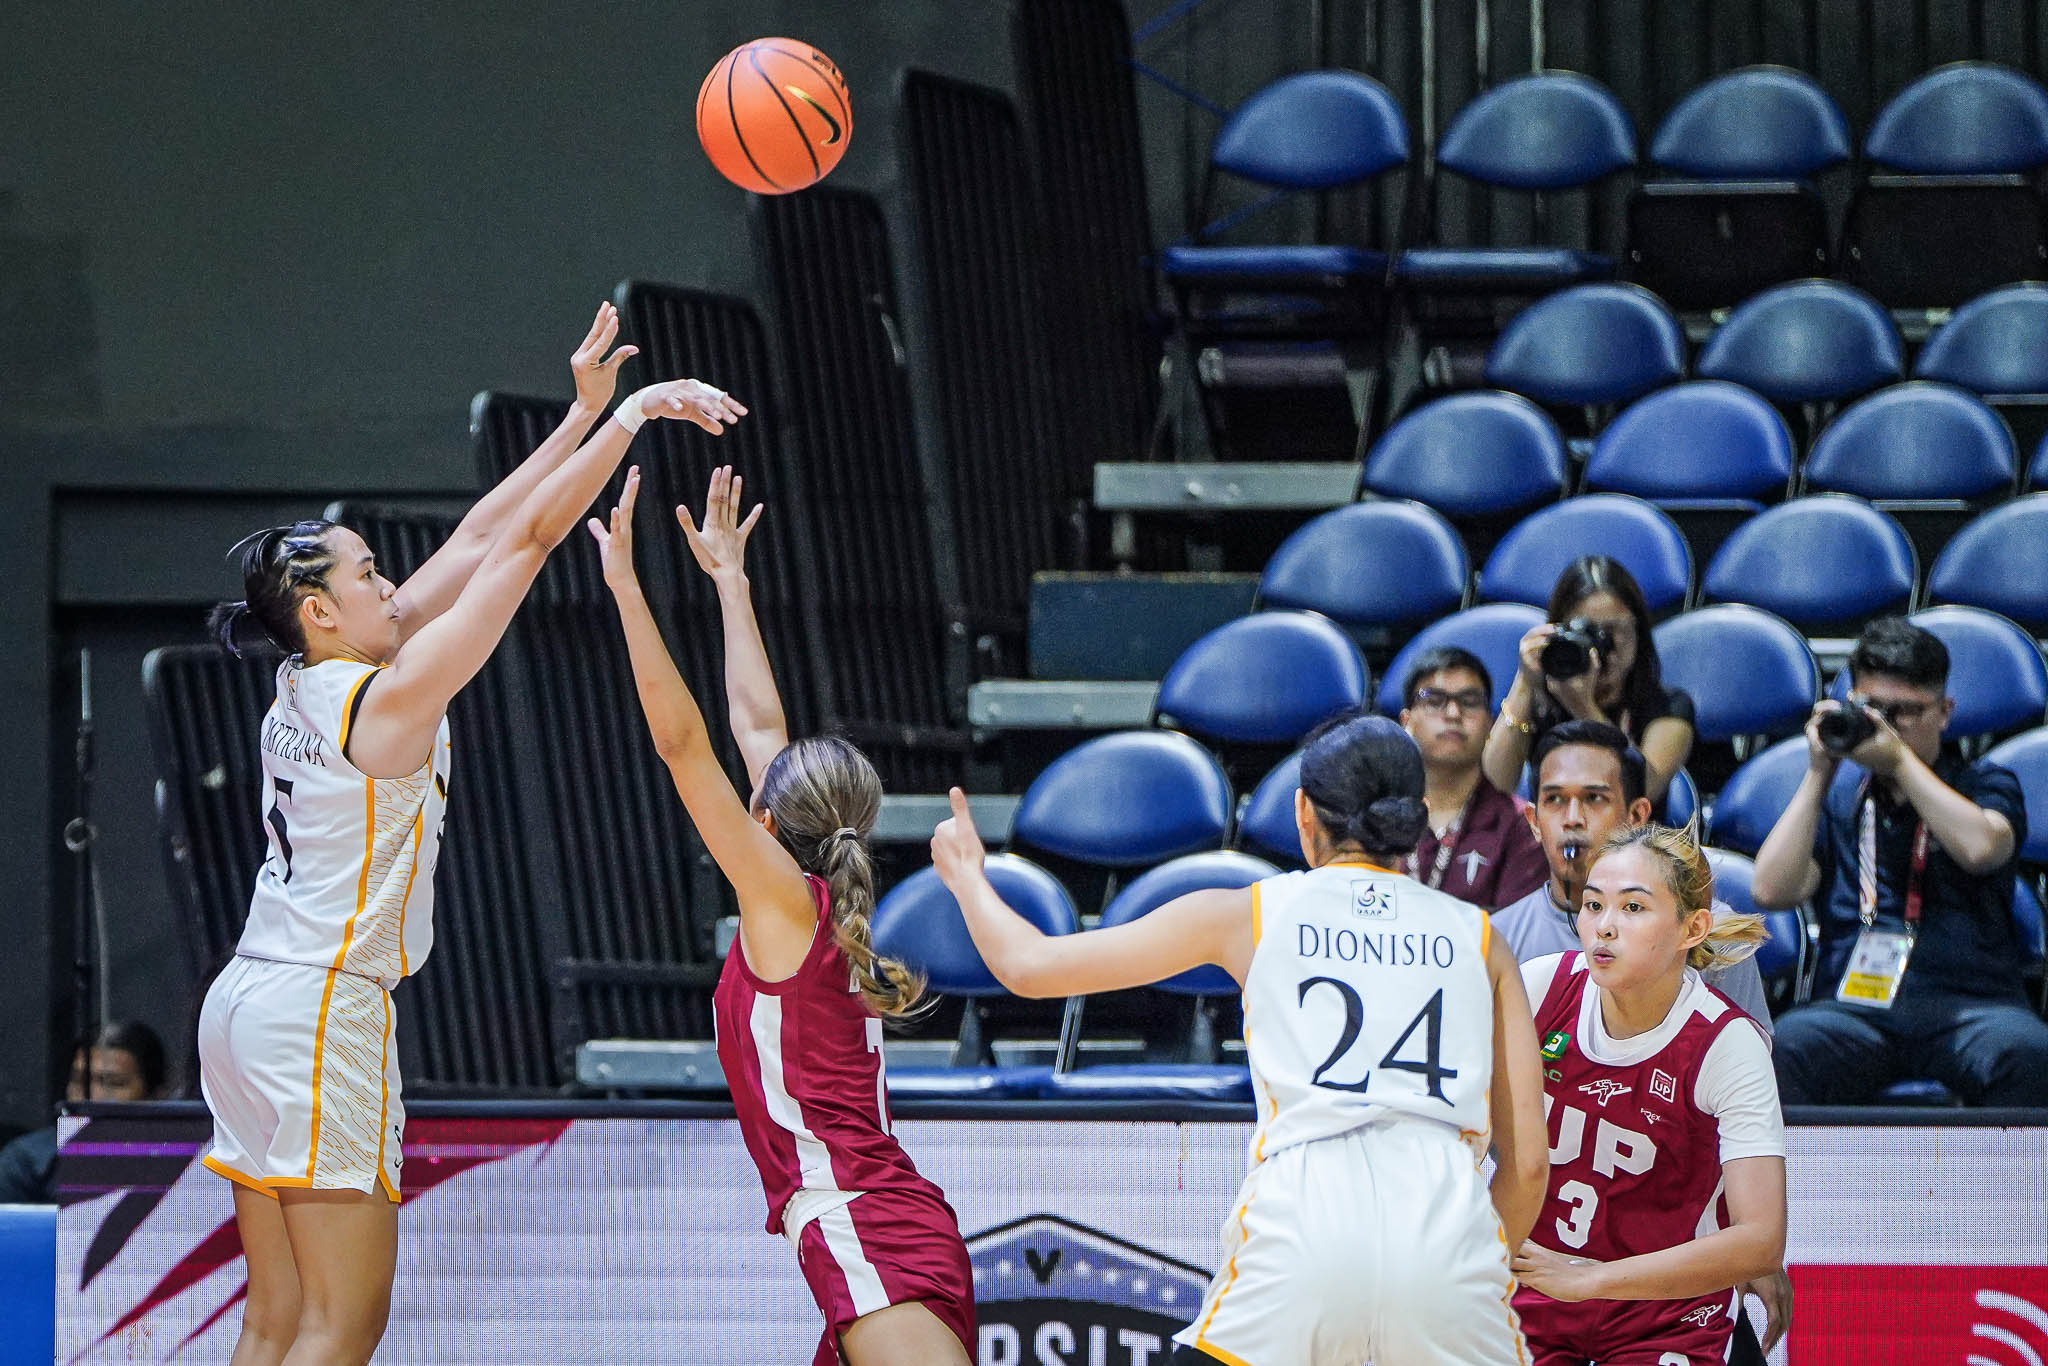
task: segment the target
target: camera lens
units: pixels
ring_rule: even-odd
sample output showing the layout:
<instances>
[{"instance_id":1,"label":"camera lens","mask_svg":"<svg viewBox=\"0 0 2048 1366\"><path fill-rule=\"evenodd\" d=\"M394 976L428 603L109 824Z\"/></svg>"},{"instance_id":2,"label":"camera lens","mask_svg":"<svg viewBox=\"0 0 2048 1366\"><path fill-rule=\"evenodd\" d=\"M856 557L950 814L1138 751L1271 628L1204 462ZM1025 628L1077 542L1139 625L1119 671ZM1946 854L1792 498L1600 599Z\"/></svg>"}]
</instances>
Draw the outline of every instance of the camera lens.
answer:
<instances>
[{"instance_id":1,"label":"camera lens","mask_svg":"<svg viewBox=\"0 0 2048 1366\"><path fill-rule=\"evenodd\" d=\"M1595 629L1583 622L1571 621L1560 625L1546 643L1539 658L1539 665L1546 676L1557 679L1577 678L1591 670L1593 650L1602 648Z\"/></svg>"},{"instance_id":2,"label":"camera lens","mask_svg":"<svg viewBox=\"0 0 2048 1366\"><path fill-rule=\"evenodd\" d=\"M1877 727L1860 706L1852 703L1819 718L1816 728L1822 746L1829 753L1838 757L1845 756L1874 735Z\"/></svg>"}]
</instances>

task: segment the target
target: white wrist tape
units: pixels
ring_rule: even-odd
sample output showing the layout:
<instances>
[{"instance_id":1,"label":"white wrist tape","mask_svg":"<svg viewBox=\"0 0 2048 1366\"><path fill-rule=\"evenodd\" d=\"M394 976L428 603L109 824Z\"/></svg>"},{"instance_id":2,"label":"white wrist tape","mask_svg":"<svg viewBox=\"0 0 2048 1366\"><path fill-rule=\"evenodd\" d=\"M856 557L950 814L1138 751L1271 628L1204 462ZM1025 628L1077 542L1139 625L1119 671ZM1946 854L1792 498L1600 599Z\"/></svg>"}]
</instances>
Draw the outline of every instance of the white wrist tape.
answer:
<instances>
[{"instance_id":1,"label":"white wrist tape","mask_svg":"<svg viewBox=\"0 0 2048 1366\"><path fill-rule=\"evenodd\" d=\"M645 391L635 391L619 404L612 416L630 433L637 433L646 420L642 405L642 395Z\"/></svg>"}]
</instances>

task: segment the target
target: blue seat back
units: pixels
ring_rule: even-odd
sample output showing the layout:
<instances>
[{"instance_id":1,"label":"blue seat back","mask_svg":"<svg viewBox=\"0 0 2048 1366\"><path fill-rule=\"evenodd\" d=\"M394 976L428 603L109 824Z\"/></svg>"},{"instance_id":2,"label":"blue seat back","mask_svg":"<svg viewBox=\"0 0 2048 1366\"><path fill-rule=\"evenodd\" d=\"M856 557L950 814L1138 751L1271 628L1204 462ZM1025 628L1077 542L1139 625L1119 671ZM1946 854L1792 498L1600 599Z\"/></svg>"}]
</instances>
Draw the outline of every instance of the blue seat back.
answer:
<instances>
[{"instance_id":1,"label":"blue seat back","mask_svg":"<svg viewBox=\"0 0 2048 1366\"><path fill-rule=\"evenodd\" d=\"M1012 838L1032 847L1095 866L1119 868L1148 866L1181 855L1222 846L1233 808L1228 780L1214 756L1189 737L1164 730L1120 732L1092 739L1056 759L1029 785L1012 823Z\"/></svg>"},{"instance_id":2,"label":"blue seat back","mask_svg":"<svg viewBox=\"0 0 2048 1366\"><path fill-rule=\"evenodd\" d=\"M1930 595L1941 600L1980 606L2007 616L2035 631L2048 630L2048 493L2033 493L1981 514L1955 535L1939 554L1928 581Z\"/></svg>"},{"instance_id":3,"label":"blue seat back","mask_svg":"<svg viewBox=\"0 0 2048 1366\"><path fill-rule=\"evenodd\" d=\"M1819 695L1819 669L1804 638L1787 623L1753 608L1725 605L1689 612L1657 626L1654 635L1665 684L1688 691L1695 703L1697 739L1720 743L1742 735L1782 733L1802 726Z\"/></svg>"},{"instance_id":4,"label":"blue seat back","mask_svg":"<svg viewBox=\"0 0 2048 1366\"><path fill-rule=\"evenodd\" d=\"M1658 818L1663 824L1680 829L1687 828L1700 811L1700 796L1697 785L1687 770L1681 767L1674 775L1667 789L1664 806Z\"/></svg>"},{"instance_id":5,"label":"blue seat back","mask_svg":"<svg viewBox=\"0 0 2048 1366\"><path fill-rule=\"evenodd\" d=\"M1711 838L1715 844L1753 856L1784 812L1808 768L1807 741L1802 733L1777 742L1743 762L1725 782L1712 807Z\"/></svg>"},{"instance_id":6,"label":"blue seat back","mask_svg":"<svg viewBox=\"0 0 2048 1366\"><path fill-rule=\"evenodd\" d=\"M1450 517L1480 517L1517 512L1561 496L1566 483L1565 444L1553 421L1529 400L1503 392L1483 391L1448 395L1409 413L1377 439L1365 463L1364 482L1368 490L1385 497L1415 499Z\"/></svg>"},{"instance_id":7,"label":"blue seat back","mask_svg":"<svg viewBox=\"0 0 2048 1366\"><path fill-rule=\"evenodd\" d=\"M1683 377L1685 340L1675 316L1655 295L1637 285L1605 283L1575 286L1542 299L1517 315L1494 343L1486 360L1485 383L1553 405L1595 405L1624 402Z\"/></svg>"},{"instance_id":8,"label":"blue seat back","mask_svg":"<svg viewBox=\"0 0 2048 1366\"><path fill-rule=\"evenodd\" d=\"M1919 378L1942 381L1986 395L2048 393L2048 284L2022 283L1996 289L1967 302L1931 334L1915 360L1914 373Z\"/></svg>"},{"instance_id":9,"label":"blue seat back","mask_svg":"<svg viewBox=\"0 0 2048 1366\"><path fill-rule=\"evenodd\" d=\"M1946 734L1952 737L1968 737L2041 724L2048 713L2048 667L2035 640L2009 619L1978 608L1951 605L1923 610L1910 619L1937 636L1948 649L1950 659L1949 692L1957 704Z\"/></svg>"},{"instance_id":10,"label":"blue seat back","mask_svg":"<svg viewBox=\"0 0 2048 1366\"><path fill-rule=\"evenodd\" d=\"M1289 536L1267 562L1259 587L1261 606L1317 611L1348 626L1399 626L1434 618L1457 608L1463 600L1471 570L1466 551L1456 532L1441 516L1424 505L1399 499L1350 504L1320 515Z\"/></svg>"},{"instance_id":11,"label":"blue seat back","mask_svg":"<svg viewBox=\"0 0 2048 1366\"><path fill-rule=\"evenodd\" d=\"M1899 171L1929 175L2022 173L2048 164L2048 91L2025 73L1989 62L1960 62L1944 66L1914 81L1885 105L1867 132L1863 149L1870 160Z\"/></svg>"},{"instance_id":12,"label":"blue seat back","mask_svg":"<svg viewBox=\"0 0 2048 1366\"><path fill-rule=\"evenodd\" d=\"M2030 731L2001 743L1986 754L1987 759L2012 771L2020 782L2029 816L2027 837L2020 850L2022 860L2035 864L2048 864L2048 726Z\"/></svg>"},{"instance_id":13,"label":"blue seat back","mask_svg":"<svg viewBox=\"0 0 2048 1366\"><path fill-rule=\"evenodd\" d=\"M1752 66L1731 71L1694 89L1663 120L1652 141L1649 159L1660 168L1703 179L1808 178L1848 160L1852 150L1848 121L1837 103L1806 73L1780 66Z\"/></svg>"},{"instance_id":14,"label":"blue seat back","mask_svg":"<svg viewBox=\"0 0 2048 1366\"><path fill-rule=\"evenodd\" d=\"M1276 611L1251 614L1213 629L1188 647L1169 669L1160 687L1155 711L1165 723L1212 740L1245 743L1292 743L1333 714L1363 705L1369 690L1368 668L1355 642L1328 618L1310 612Z\"/></svg>"},{"instance_id":15,"label":"blue seat back","mask_svg":"<svg viewBox=\"0 0 2048 1366\"><path fill-rule=\"evenodd\" d=\"M1537 73L1513 79L1484 92L1458 112L1438 142L1437 165L1484 184L1530 191L1555 190L1588 184L1634 163L1636 154L1633 124L1615 96L1598 82L1576 73Z\"/></svg>"},{"instance_id":16,"label":"blue seat back","mask_svg":"<svg viewBox=\"0 0 2048 1366\"><path fill-rule=\"evenodd\" d=\"M1738 306L1707 342L1699 356L1694 372L1701 379L1721 379L1744 385L1776 401L1791 403L1846 398L1895 380L1902 374L1903 346L1896 326L1887 311L1866 293L1831 281L1807 280L1769 288Z\"/></svg>"},{"instance_id":17,"label":"blue seat back","mask_svg":"<svg viewBox=\"0 0 2048 1366\"><path fill-rule=\"evenodd\" d=\"M1485 664L1493 682L1492 708L1497 711L1519 668L1519 646L1522 636L1545 619L1541 610L1523 603L1492 603L1455 614L1423 629L1397 654L1382 680L1375 703L1377 710L1392 717L1401 711L1407 674L1427 651L1444 646L1460 646L1478 656Z\"/></svg>"},{"instance_id":18,"label":"blue seat back","mask_svg":"<svg viewBox=\"0 0 2048 1366\"><path fill-rule=\"evenodd\" d=\"M1117 894L1102 914L1100 925L1103 930L1134 921L1181 895L1200 890L1242 888L1280 872L1272 864L1248 854L1231 851L1216 851L1182 857L1143 873ZM1186 971L1154 984L1161 989L1199 996L1237 995L1240 986L1221 966L1209 965Z\"/></svg>"},{"instance_id":19,"label":"blue seat back","mask_svg":"<svg viewBox=\"0 0 2048 1366\"><path fill-rule=\"evenodd\" d=\"M0 1205L0 1360L23 1362L41 1361L52 1357L56 1333L57 1205Z\"/></svg>"},{"instance_id":20,"label":"blue seat back","mask_svg":"<svg viewBox=\"0 0 2048 1366\"><path fill-rule=\"evenodd\" d=\"M1951 385L1911 380L1877 392L1852 405L1822 431L1808 457L1804 477L1809 487L1876 499L1975 498L2011 489L2018 475L2014 440L2004 420L1974 395Z\"/></svg>"},{"instance_id":21,"label":"blue seat back","mask_svg":"<svg viewBox=\"0 0 2048 1366\"><path fill-rule=\"evenodd\" d=\"M1909 601L1916 582L1917 564L1911 543L1897 522L1867 503L1845 495L1823 494L1797 499L1766 510L1741 525L1718 550L1706 572L1704 587L1708 598L1762 607L1802 627L1841 623L1900 608Z\"/></svg>"},{"instance_id":22,"label":"blue seat back","mask_svg":"<svg viewBox=\"0 0 2048 1366\"><path fill-rule=\"evenodd\" d=\"M2044 435L2027 470L2025 485L2029 490L2040 490L2048 485L2048 435Z\"/></svg>"},{"instance_id":23,"label":"blue seat back","mask_svg":"<svg viewBox=\"0 0 2048 1366\"><path fill-rule=\"evenodd\" d=\"M1794 458L1793 440L1783 418L1770 404L1748 389L1722 381L1695 381L1650 394L1625 409L1601 432L1586 468L1586 486L1652 498L1760 498L1782 494L1790 481Z\"/></svg>"},{"instance_id":24,"label":"blue seat back","mask_svg":"<svg viewBox=\"0 0 2048 1366\"><path fill-rule=\"evenodd\" d=\"M2031 973L2039 970L2048 956L2048 925L2044 925L2044 909L2034 887L2026 877L2016 878L2013 906L2014 927L2023 954L2022 973Z\"/></svg>"},{"instance_id":25,"label":"blue seat back","mask_svg":"<svg viewBox=\"0 0 2048 1366\"><path fill-rule=\"evenodd\" d=\"M976 997L1005 994L975 947L956 901L931 866L912 874L883 897L872 918L872 938L877 952L900 959L926 976L929 989L942 995ZM1079 919L1063 886L1041 867L1012 854L993 854L986 861L987 877L1003 900L1039 930L1051 936L1074 933Z\"/></svg>"},{"instance_id":26,"label":"blue seat back","mask_svg":"<svg viewBox=\"0 0 2048 1366\"><path fill-rule=\"evenodd\" d=\"M1295 819L1295 795L1300 786L1301 751L1297 750L1278 763L1260 782L1247 800L1238 820L1237 843L1293 866L1302 863L1299 834Z\"/></svg>"},{"instance_id":27,"label":"blue seat back","mask_svg":"<svg viewBox=\"0 0 2048 1366\"><path fill-rule=\"evenodd\" d=\"M1647 501L1619 494L1582 495L1535 512L1511 530L1490 555L1480 578L1480 594L1485 599L1546 606L1558 577L1592 546L1620 562L1635 577L1653 614L1682 606L1692 589L1692 560L1687 540L1671 518Z\"/></svg>"},{"instance_id":28,"label":"blue seat back","mask_svg":"<svg viewBox=\"0 0 2048 1366\"><path fill-rule=\"evenodd\" d=\"M1359 183L1407 162L1409 134L1398 104L1382 84L1354 71L1326 70L1294 74L1272 82L1239 104L1222 125L1212 145L1211 162L1218 169L1258 183L1289 190L1325 190Z\"/></svg>"}]
</instances>

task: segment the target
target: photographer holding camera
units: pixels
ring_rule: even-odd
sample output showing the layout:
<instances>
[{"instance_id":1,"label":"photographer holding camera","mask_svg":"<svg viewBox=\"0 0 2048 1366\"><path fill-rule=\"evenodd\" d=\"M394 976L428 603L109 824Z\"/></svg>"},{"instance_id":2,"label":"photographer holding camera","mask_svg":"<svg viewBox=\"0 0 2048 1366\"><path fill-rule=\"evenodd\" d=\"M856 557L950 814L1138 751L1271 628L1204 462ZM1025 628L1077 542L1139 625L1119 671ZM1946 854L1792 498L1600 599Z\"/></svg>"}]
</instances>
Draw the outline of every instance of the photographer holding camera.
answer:
<instances>
[{"instance_id":1,"label":"photographer holding camera","mask_svg":"<svg viewBox=\"0 0 2048 1366\"><path fill-rule=\"evenodd\" d=\"M2048 1025L2029 1008L2017 969L2021 951L2011 912L2018 850L2027 828L2021 788L2012 772L1982 760L1971 762L1941 740L1955 705L1945 694L1950 658L1940 639L1900 617L1867 626L1850 657L1851 702L1822 701L1808 723L1809 767L1801 785L1757 855L1752 895L1760 908L1788 908L1812 898L1821 923L1821 956L1815 992L1826 997L1780 1016L1775 1061L1784 1104L1853 1104L1871 1101L1896 1080L1924 1076L1941 1082L1970 1105L2048 1106ZM1834 782L1845 757L1863 770L1856 782Z\"/></svg>"},{"instance_id":2,"label":"photographer holding camera","mask_svg":"<svg viewBox=\"0 0 2048 1366\"><path fill-rule=\"evenodd\" d=\"M1694 743L1693 704L1686 692L1663 687L1650 616L1641 590L1626 568L1608 556L1580 557L1563 572L1553 589L1546 621L1522 637L1518 674L1488 736L1482 761L1487 779L1503 791L1516 791L1526 759L1549 730L1566 721L1595 721L1619 727L1643 753L1648 769L1648 797L1655 809Z\"/></svg>"}]
</instances>

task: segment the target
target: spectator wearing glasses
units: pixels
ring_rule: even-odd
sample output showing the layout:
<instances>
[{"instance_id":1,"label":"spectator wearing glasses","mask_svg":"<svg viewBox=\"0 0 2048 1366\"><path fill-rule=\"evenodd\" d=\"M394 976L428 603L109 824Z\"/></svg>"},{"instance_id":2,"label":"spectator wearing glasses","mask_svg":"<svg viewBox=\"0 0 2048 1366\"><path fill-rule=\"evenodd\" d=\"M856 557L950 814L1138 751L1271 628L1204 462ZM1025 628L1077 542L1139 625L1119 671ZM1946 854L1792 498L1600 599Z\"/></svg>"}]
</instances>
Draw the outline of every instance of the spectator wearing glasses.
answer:
<instances>
[{"instance_id":1,"label":"spectator wearing glasses","mask_svg":"<svg viewBox=\"0 0 2048 1366\"><path fill-rule=\"evenodd\" d=\"M1993 763L1968 760L1941 738L1954 709L1946 690L1950 658L1939 638L1902 618L1885 618L1866 627L1850 657L1851 702L1820 702L1807 726L1809 770L1757 857L1752 896L1761 908L1791 907L1811 899L1819 914L1822 946L1813 1002L1783 1016L1775 1063L1785 1104L1869 1103L1897 1079L1937 1079L1970 1105L2048 1106L2048 1026L2029 1008L2018 972L2021 948L2011 914L2018 850L2026 835L2026 812L2016 776ZM1844 757L1860 769L1853 781L1834 781Z\"/></svg>"},{"instance_id":2,"label":"spectator wearing glasses","mask_svg":"<svg viewBox=\"0 0 2048 1366\"><path fill-rule=\"evenodd\" d=\"M1523 765L1549 730L1568 721L1595 721L1617 726L1641 750L1647 765L1647 795L1654 807L1662 802L1671 780L1690 755L1695 738L1693 701L1683 690L1664 688L1647 605L1639 586L1625 567L1606 555L1589 555L1572 562L1555 583L1545 621L1521 639L1518 674L1492 727L1484 751L1485 773L1494 786L1512 792L1521 780Z\"/></svg>"},{"instance_id":3,"label":"spectator wearing glasses","mask_svg":"<svg viewBox=\"0 0 2048 1366\"><path fill-rule=\"evenodd\" d=\"M1446 647L1426 652L1406 679L1401 723L1416 743L1424 761L1428 825L1415 852L1408 857L1403 871L1433 888L1490 911L1519 898L1542 884L1548 874L1541 847L1512 797L1487 781L1480 760L1491 717L1492 680L1480 658L1462 648Z\"/></svg>"}]
</instances>

